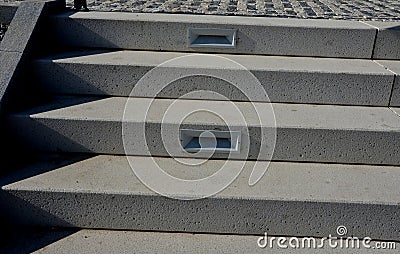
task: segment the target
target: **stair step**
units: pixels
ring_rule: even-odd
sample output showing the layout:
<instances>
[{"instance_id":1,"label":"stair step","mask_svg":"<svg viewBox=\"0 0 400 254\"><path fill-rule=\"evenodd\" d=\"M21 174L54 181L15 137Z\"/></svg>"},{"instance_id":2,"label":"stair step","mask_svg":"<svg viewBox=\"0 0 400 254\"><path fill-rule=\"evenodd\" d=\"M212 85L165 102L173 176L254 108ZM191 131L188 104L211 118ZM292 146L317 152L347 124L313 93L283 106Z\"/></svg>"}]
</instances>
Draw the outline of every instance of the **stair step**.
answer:
<instances>
[{"instance_id":1,"label":"stair step","mask_svg":"<svg viewBox=\"0 0 400 254\"><path fill-rule=\"evenodd\" d=\"M243 55L234 55L224 54L216 56L226 58L234 61L248 69L258 79L268 95L271 102L365 105L384 106L389 105L390 97L393 84L394 74L379 64L371 60L322 58L269 56ZM104 51L95 51L71 52L36 60L34 66L40 85L48 92L59 94L79 94L129 96L133 88L140 79L153 68L167 61L184 57L191 57L190 65L177 61L162 68L163 78L176 72L178 78L194 73L199 73L199 69L206 74L216 74L222 68L227 68L226 73L231 73L234 66L225 66L212 63L219 61L212 55L201 55L194 57L192 53L137 51ZM232 100L248 100L239 90L233 89L232 85L220 79L202 76L193 76L173 82L159 94L159 97L176 98L194 90L204 89L220 93ZM141 97L154 97L156 85L150 83L146 89L137 89L134 95ZM245 79L240 80L245 88L249 81ZM191 98L198 98L192 94ZM210 97L202 99L213 99Z\"/></svg>"},{"instance_id":2,"label":"stair step","mask_svg":"<svg viewBox=\"0 0 400 254\"><path fill-rule=\"evenodd\" d=\"M181 129L217 130L229 130L226 124L212 112L196 112L183 120L185 112L194 112L200 108L222 115L232 131L241 131L241 152L231 154L231 159L254 159L269 160L273 151L275 119L276 121L276 143L273 158L274 160L396 165L400 165L400 145L398 141L400 133L400 116L389 108L296 104L258 103L218 101L182 100L135 98L112 97L103 99L99 98L59 97L54 102L25 111L13 114L8 117L8 123L11 132L18 136L22 147L27 145L43 151L56 151L94 153L188 157L209 157L201 153L191 154L184 152L179 142ZM227 154L215 154L213 158L227 158ZM122 135L123 119L126 124L124 136ZM146 106L153 103L147 113ZM165 132L161 136L161 125ZM143 123L146 123L146 128L143 132ZM172 109L165 113L172 104ZM123 113L126 105L125 119ZM241 120L241 114L245 117ZM260 115L262 122L258 120ZM126 147L124 151L124 139Z\"/></svg>"},{"instance_id":3,"label":"stair step","mask_svg":"<svg viewBox=\"0 0 400 254\"><path fill-rule=\"evenodd\" d=\"M377 29L372 26L356 21L317 20L313 19L306 20L257 17L236 17L203 15L132 13L93 12L87 13L66 12L52 17L49 22L58 38L58 44L77 47L108 48L175 51L231 53L280 55L313 56L355 58L371 58ZM189 36L192 34L193 39L199 38L193 36L197 34L210 43L209 47L191 47ZM228 29L237 31L236 46L230 44L213 46L220 41L230 41ZM192 32L188 29L201 29ZM214 29L226 29L218 31Z\"/></svg>"},{"instance_id":4,"label":"stair step","mask_svg":"<svg viewBox=\"0 0 400 254\"><path fill-rule=\"evenodd\" d=\"M288 237L285 244L290 248L279 247L276 238L271 240L273 236L268 237L272 247L259 248L257 243L260 236L205 234L172 233L158 232L121 231L103 230L90 230L84 229L76 232L64 230L54 230L40 231L32 235L22 231L22 236L26 235L26 239L20 239L16 241L17 245L10 246L7 253L61 253L76 254L85 253L140 253L144 254L165 253L174 253L178 254L191 253L224 253L228 254L237 253L267 253L271 250L278 254L287 253L293 253L294 249L298 253L312 253L316 254L329 253L342 253L363 254L376 253L376 247L381 245L382 242L372 241L368 245L374 248L365 248L360 239L360 248L330 247L328 242L325 242L324 247L320 249L309 247L308 242L304 243L305 248L291 248L288 242L291 237ZM385 253L397 253L400 246L399 242L392 242L395 244L388 246L389 242L384 242L388 247L384 249ZM37 248L32 250L32 245L38 245L38 242L46 244L43 248ZM322 238L316 238L316 243L321 243ZM300 242L299 245L302 246L302 238L298 238Z\"/></svg>"},{"instance_id":5,"label":"stair step","mask_svg":"<svg viewBox=\"0 0 400 254\"><path fill-rule=\"evenodd\" d=\"M382 60L376 62L383 66L396 75L395 77L392 94L391 97L391 101L390 105L396 107L400 107L400 61Z\"/></svg>"},{"instance_id":6,"label":"stair step","mask_svg":"<svg viewBox=\"0 0 400 254\"><path fill-rule=\"evenodd\" d=\"M400 60L400 49L398 46L400 34L400 21L392 22L382 22L371 21L367 22L364 22L378 29L374 52L374 58L379 59L395 59Z\"/></svg>"},{"instance_id":7,"label":"stair step","mask_svg":"<svg viewBox=\"0 0 400 254\"><path fill-rule=\"evenodd\" d=\"M334 235L337 227L343 225L347 227L349 236L363 237L368 236L374 239L397 240L400 236L398 215L400 190L398 184L400 177L400 167L389 166L271 162L268 170L257 184L249 186L248 179L255 162L247 161L242 172L227 188L212 197L196 200L182 200L163 197L147 188L134 174L126 156L99 155L91 158L69 163L51 161L33 164L25 169L14 172L7 178L2 179L2 202L7 202L7 212L19 223L40 226L95 228L217 233L252 234L258 235L267 232L271 235L284 235L326 237L330 234ZM142 167L150 172L156 170L153 159L169 174L182 179L198 179L211 175L224 164L225 160L209 160L203 164L195 166L184 165L171 158L129 157L134 168ZM171 186L172 196L187 197L195 195L192 190L182 191ZM241 161L229 161L233 169ZM268 162L258 162L261 167L268 167ZM191 159L194 164L199 159Z\"/></svg>"}]
</instances>

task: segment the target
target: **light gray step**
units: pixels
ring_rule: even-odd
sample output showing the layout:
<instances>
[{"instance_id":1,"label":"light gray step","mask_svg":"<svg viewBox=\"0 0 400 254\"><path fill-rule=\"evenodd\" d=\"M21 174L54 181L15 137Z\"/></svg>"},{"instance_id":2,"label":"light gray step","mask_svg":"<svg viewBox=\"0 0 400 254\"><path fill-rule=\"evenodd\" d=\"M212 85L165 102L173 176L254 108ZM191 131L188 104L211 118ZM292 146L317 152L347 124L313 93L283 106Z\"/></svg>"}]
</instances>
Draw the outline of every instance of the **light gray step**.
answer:
<instances>
[{"instance_id":1,"label":"light gray step","mask_svg":"<svg viewBox=\"0 0 400 254\"><path fill-rule=\"evenodd\" d=\"M389 105L391 91L393 86L394 74L379 64L371 60L299 57L290 57L222 54L217 56L232 60L243 66L254 74L264 88L272 102L284 102L330 104L365 105L385 106ZM34 66L40 85L48 92L60 94L81 94L104 95L129 96L133 88L140 79L153 68L165 62L183 57L189 57L192 53L157 52L147 51L87 51L83 52L73 52L40 59L35 62ZM159 97L175 98L192 91L201 89L214 91L224 95L232 100L247 100L238 89L233 89L232 85L220 79L202 76L194 76L180 79L170 84L160 93ZM210 63L218 60L209 55L205 55L202 63L200 58L192 57L189 64L180 62L160 68L160 72L177 73L177 77L182 77L186 74L199 73L198 69L205 73L217 75L221 72L220 68L226 68L225 73L239 72L234 67ZM138 89L133 95L143 97L153 97L155 84L149 83L146 89ZM244 74L241 83L244 87L248 86L248 77ZM161 76L165 79L166 75Z\"/></svg>"},{"instance_id":2,"label":"light gray step","mask_svg":"<svg viewBox=\"0 0 400 254\"><path fill-rule=\"evenodd\" d=\"M260 103L216 101L155 99L113 97L104 99L100 98L61 97L45 105L23 112L13 114L8 117L9 128L19 139L22 145L45 151L58 151L73 152L184 157L208 157L207 153L187 154L179 142L181 129L218 130L226 130L239 131L241 135L240 152L231 154L231 159L255 159L270 160L272 151L274 160L375 164L400 165L400 117L393 108L295 104ZM209 112L197 112L185 118L184 115L198 110L205 110ZM226 158L227 154L215 154L213 158ZM275 124L276 119L276 145L273 151ZM217 117L214 113L219 114L226 122ZM149 111L146 105L152 103ZM146 123L144 132L142 123ZM126 125L122 125L123 120Z\"/></svg>"},{"instance_id":3,"label":"light gray step","mask_svg":"<svg viewBox=\"0 0 400 254\"><path fill-rule=\"evenodd\" d=\"M382 246L381 242L377 241L372 241L368 244L373 248L330 248L327 241L325 248L318 249L310 248L278 248L276 239L272 241L272 247L260 248L257 243L260 236L234 235L204 234L173 233L153 232L125 231L99 230L90 230L84 229L76 232L64 230L54 231L42 231L28 235L28 230L23 231L20 239L16 241L17 245L11 246L4 250L22 253L30 252L35 253L66 253L70 254L91 253L95 254L102 253L106 254L113 253L139 253L146 254L163 253L167 254L174 253L178 254L191 253L224 253L228 254L237 253L267 253L273 251L278 254L285 253L313 253L317 254L321 253L357 253L376 253L375 246ZM397 253L400 246L398 242L388 243L390 242L383 242L389 247L381 251L387 253ZM44 243L46 247L33 249L37 251L32 252L32 246L39 243ZM322 238L316 238L316 241L321 242ZM272 240L273 235L267 238ZM359 245L363 247L361 240ZM306 241L305 246L308 246ZM290 237L286 239L289 241Z\"/></svg>"},{"instance_id":4,"label":"light gray step","mask_svg":"<svg viewBox=\"0 0 400 254\"><path fill-rule=\"evenodd\" d=\"M390 105L396 107L400 107L400 61L384 60L380 60L375 62L383 66L393 73L395 74L395 79L392 92Z\"/></svg>"},{"instance_id":5,"label":"light gray step","mask_svg":"<svg viewBox=\"0 0 400 254\"><path fill-rule=\"evenodd\" d=\"M376 42L374 48L374 59L391 59L400 60L400 49L399 45L400 31L400 21L392 22L382 22L370 21L366 23L377 29L378 29Z\"/></svg>"},{"instance_id":6,"label":"light gray step","mask_svg":"<svg viewBox=\"0 0 400 254\"><path fill-rule=\"evenodd\" d=\"M151 50L232 53L255 54L284 55L356 58L371 58L376 34L376 28L358 21L308 20L253 17L235 17L204 15L166 14L100 12L80 13L67 12L53 17L49 21L61 45L80 47L130 49ZM189 47L189 28L211 29L237 29L237 40L236 48L195 48Z\"/></svg>"},{"instance_id":7,"label":"light gray step","mask_svg":"<svg viewBox=\"0 0 400 254\"><path fill-rule=\"evenodd\" d=\"M267 232L271 235L304 236L326 237L336 235L337 226L345 226L348 232L346 236L366 237L383 240L398 240L400 236L400 223L398 219L400 190L398 186L400 175L400 167L382 166L273 162L269 166L268 170L258 183L250 187L248 181L254 162L248 161L236 180L224 190L209 198L194 200L183 200L164 197L150 190L135 176L125 156L112 156L100 155L70 164L55 160L34 164L2 180L1 202L8 205L1 207L20 224L27 224L33 226L50 226L185 232L227 233L261 235ZM225 160L210 160L199 166L187 166L168 158L131 157L133 168L140 167L148 169L150 173L157 170L153 160L166 172L180 179L199 179L212 175L224 165ZM180 191L171 186L171 194L182 198L196 196L195 190ZM241 161L230 161L230 166L236 167ZM267 166L267 162L259 162L260 167ZM190 161L196 163L198 158ZM215 183L209 181L210 187Z\"/></svg>"}]
</instances>

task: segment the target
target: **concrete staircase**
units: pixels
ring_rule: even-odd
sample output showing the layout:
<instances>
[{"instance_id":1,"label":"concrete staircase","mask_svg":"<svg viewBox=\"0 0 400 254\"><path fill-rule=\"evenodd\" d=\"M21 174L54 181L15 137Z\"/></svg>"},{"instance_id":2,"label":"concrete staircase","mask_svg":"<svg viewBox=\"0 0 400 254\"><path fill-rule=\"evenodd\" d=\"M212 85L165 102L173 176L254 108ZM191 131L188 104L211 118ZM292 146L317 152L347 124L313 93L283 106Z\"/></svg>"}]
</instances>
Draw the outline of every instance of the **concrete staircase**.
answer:
<instances>
[{"instance_id":1,"label":"concrete staircase","mask_svg":"<svg viewBox=\"0 0 400 254\"><path fill-rule=\"evenodd\" d=\"M325 237L336 234L337 227L343 225L348 229L347 236L370 237L376 240L398 241L400 237L400 187L400 107L400 64L398 23L379 28L380 24L349 21L309 20L186 15L138 14L90 12L86 13L62 13L50 17L48 32L59 46L58 50L39 57L32 62L32 87L45 94L24 108L10 109L7 115L7 128L19 151L32 154L35 160L26 166L11 172L1 178L1 202L7 215L18 224L33 226L171 232L167 233L130 233L133 240L151 237L169 238L176 246L183 245L187 236L172 232L201 233L191 249L186 246L180 252L192 251L209 240L221 252L229 252L217 238L224 242L247 242L232 249L246 253L249 235L253 235L255 252L258 237L266 232L270 235ZM192 180L212 175L226 164L234 172L243 165L244 169L226 188L208 198L195 200L181 200L196 198L195 187L183 190L159 179L152 179L169 191L166 198L148 188L132 167L145 172L157 172L157 164L174 177ZM223 64L232 60L247 69L257 78L269 97L255 96L251 98L224 80L203 74L239 76L236 81L247 84L247 72ZM190 143L182 143L183 130L211 131L217 138L213 154L187 152L192 141L204 148L199 132L189 132ZM161 80L145 79L147 72L172 59L190 59L161 67ZM177 73L182 76L154 96L157 83L171 79L168 73ZM254 168L269 169L254 186L248 185ZM233 147L233 132L240 133L237 152L217 153ZM183 118L186 113L197 110L217 112L227 119L203 111ZM175 111L168 117L163 117L172 105ZM144 79L146 84L139 89L135 86ZM210 61L210 53L216 53L215 61ZM137 247L138 253L150 249ZM197 90L208 92L186 94ZM244 122L236 114L242 112ZM230 146L218 148L228 141ZM168 252L165 248L153 252ZM212 189L215 181L206 186ZM198 75L184 77L193 72ZM230 136L221 136L231 131Z\"/></svg>"}]
</instances>

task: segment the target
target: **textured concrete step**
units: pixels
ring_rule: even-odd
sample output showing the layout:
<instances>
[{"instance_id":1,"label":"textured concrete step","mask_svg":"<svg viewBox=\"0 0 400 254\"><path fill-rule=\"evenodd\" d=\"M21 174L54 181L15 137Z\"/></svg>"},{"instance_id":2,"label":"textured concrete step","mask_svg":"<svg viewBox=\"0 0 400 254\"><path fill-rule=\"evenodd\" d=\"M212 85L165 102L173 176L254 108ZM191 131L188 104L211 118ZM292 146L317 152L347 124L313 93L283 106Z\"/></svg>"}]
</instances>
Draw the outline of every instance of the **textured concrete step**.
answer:
<instances>
[{"instance_id":1,"label":"textured concrete step","mask_svg":"<svg viewBox=\"0 0 400 254\"><path fill-rule=\"evenodd\" d=\"M370 21L366 23L377 29L378 29L376 41L374 48L374 53L373 58L378 59L393 59L400 60L400 49L398 45L400 36L400 21L392 22L382 22Z\"/></svg>"},{"instance_id":2,"label":"textured concrete step","mask_svg":"<svg viewBox=\"0 0 400 254\"><path fill-rule=\"evenodd\" d=\"M279 247L277 243L277 236L272 242L272 247L259 248L258 243L259 236L235 235L199 234L175 233L149 232L127 231L97 230L89 230L85 229L77 232L65 230L43 230L35 232L24 230L17 240L14 241L15 245L3 249L8 253L66 253L70 254L77 253L103 253L107 254L112 253L139 253L146 254L163 253L167 254L174 253L178 254L189 253L224 253L228 254L237 253L269 253L272 251L279 254L284 253L313 253L317 254L334 253L353 253L357 254L370 253L376 253L376 246L382 246L382 242L372 241L368 244L370 248L364 247L360 240L360 248L330 247L327 241L324 247L319 249L311 247L311 249L306 241L303 248L296 248L292 247L287 243L283 243L289 248ZM383 242L386 248L381 252L390 253L397 253L400 246L398 242L391 243L387 242ZM36 247L39 242L45 245L41 248L32 248L32 246ZM322 238L316 238L316 241L321 242ZM273 235L267 238L272 239ZM288 242L290 238L289 236L286 241ZM303 239L299 237L299 242Z\"/></svg>"},{"instance_id":3,"label":"textured concrete step","mask_svg":"<svg viewBox=\"0 0 400 254\"><path fill-rule=\"evenodd\" d=\"M396 107L400 107L400 61L381 60L379 61L375 61L379 64L380 64L386 68L390 71L395 74L395 79L392 92L390 105Z\"/></svg>"},{"instance_id":4,"label":"textured concrete step","mask_svg":"<svg viewBox=\"0 0 400 254\"><path fill-rule=\"evenodd\" d=\"M393 84L394 74L372 60L295 57L262 56L248 55L233 55L226 54L218 56L230 59L243 66L254 74L268 94L270 101L279 102L361 105L389 106L390 96ZM35 62L35 69L40 85L47 91L60 94L83 94L129 96L133 88L140 79L153 68L167 61L184 57L192 57L189 53L139 51L87 51L83 52L73 52L40 59ZM159 94L160 97L175 98L192 91L201 89L215 91L233 100L247 100L237 89L233 89L229 83L220 79L202 76L193 76L173 82ZM215 65L211 65L212 56L205 55L202 63L200 56L191 58L189 66L187 62L180 62L162 67L160 72L176 72L180 78L186 74L199 73L198 68L210 75L220 72L220 68L227 68L226 73L233 72L234 66ZM136 92L134 96L145 97L153 97L154 84L148 84L148 90L141 89ZM241 82L244 86L248 86L247 75ZM162 75L163 80L168 75Z\"/></svg>"},{"instance_id":5,"label":"textured concrete step","mask_svg":"<svg viewBox=\"0 0 400 254\"><path fill-rule=\"evenodd\" d=\"M282 55L312 56L358 58L371 58L377 29L361 22L353 21L311 20L287 19L256 17L234 17L203 15L166 14L93 12L87 13L76 13L68 12L53 17L49 22L59 39L58 43L69 46L84 47L176 51L207 52L257 54ZM190 46L194 37L211 44L223 43L216 46L202 47ZM236 31L236 46L231 44L232 39L228 33ZM188 29L197 29L192 32ZM226 29L220 31L214 29Z\"/></svg>"},{"instance_id":6,"label":"textured concrete step","mask_svg":"<svg viewBox=\"0 0 400 254\"><path fill-rule=\"evenodd\" d=\"M241 133L240 152L230 154L232 159L253 159L270 160L272 151L274 160L327 162L400 165L400 145L398 141L400 133L400 116L390 108L322 105L262 103L215 101L158 99L153 101L145 98L129 98L115 97L102 99L98 98L61 97L45 105L23 112L10 115L7 122L10 128L19 138L23 146L29 145L39 150L93 153L186 157L208 157L208 154L196 153L186 153L183 148L184 144L179 143L183 129L202 130L237 131ZM213 158L227 158L227 155L218 153ZM276 123L276 145L273 151L274 137Z\"/></svg>"},{"instance_id":7,"label":"textured concrete step","mask_svg":"<svg viewBox=\"0 0 400 254\"><path fill-rule=\"evenodd\" d=\"M398 187L400 176L399 167L381 166L272 162L267 172L256 185L249 186L248 181L254 162L247 161L242 172L227 188L212 197L196 200L181 200L163 197L147 188L134 174L125 156L111 156L101 155L73 163L53 160L35 164L14 173L6 178L2 178L1 202L8 205L3 207L18 223L40 226L51 226L165 231L248 234L261 235L265 232L272 235L307 236L323 237L334 236L338 226L346 226L348 236L364 237L368 236L374 239L398 240L400 236L400 223L398 219L400 189ZM227 161L221 160L209 160L205 163L195 166L184 165L170 158L129 157L133 160L133 168L141 167L152 172L156 169L153 159L169 174L182 179L200 179L214 174ZM192 190L183 191L171 185L170 195L178 197L189 197L196 196L195 183ZM241 161L229 161L232 168ZM268 162L260 162L259 166L267 166ZM192 159L193 165L200 160ZM215 182L208 182L211 188Z\"/></svg>"}]
</instances>

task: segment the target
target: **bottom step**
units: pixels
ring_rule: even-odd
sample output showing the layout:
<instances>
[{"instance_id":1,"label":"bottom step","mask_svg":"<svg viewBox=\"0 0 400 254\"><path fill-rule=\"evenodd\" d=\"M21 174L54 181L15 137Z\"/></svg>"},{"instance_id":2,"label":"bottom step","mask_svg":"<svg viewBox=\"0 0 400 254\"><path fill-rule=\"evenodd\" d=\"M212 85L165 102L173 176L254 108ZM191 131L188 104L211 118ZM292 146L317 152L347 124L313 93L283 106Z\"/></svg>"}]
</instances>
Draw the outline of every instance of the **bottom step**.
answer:
<instances>
[{"instance_id":1,"label":"bottom step","mask_svg":"<svg viewBox=\"0 0 400 254\"><path fill-rule=\"evenodd\" d=\"M400 248L400 244L396 242L359 241L359 245L351 245L349 241L348 249L344 243L340 248L340 240L332 240L331 246L327 240L321 248L314 247L313 241L319 244L323 241L319 238L310 239L311 244L303 238L285 237L285 242L277 242L278 237L270 236L265 237L261 236L201 234L173 233L121 231L92 230L67 231L42 231L22 230L14 240L9 242L7 247L0 247L1 253L66 253L71 254L75 253L79 254L84 253L119 253L138 253L145 254L164 253L168 254L173 253L189 253L193 254L198 253L273 253L314 253L319 254L332 253L367 254L382 251L382 253L397 253ZM264 239L267 239L268 246L264 247ZM294 244L288 244L290 240ZM330 247L338 245L336 248ZM299 245L295 244L298 240Z\"/></svg>"},{"instance_id":2,"label":"bottom step","mask_svg":"<svg viewBox=\"0 0 400 254\"><path fill-rule=\"evenodd\" d=\"M221 192L209 198L196 200L180 200L163 197L148 189L134 174L125 156L111 156L101 155L76 161L55 161L39 163L17 172L7 178L3 178L1 184L0 207L22 224L44 226L121 229L155 231L170 231L206 233L250 234L257 235L268 232L272 235L293 235L323 237L336 234L337 226L347 226L347 235L384 240L400 240L399 200L400 192L398 185L400 178L400 167L304 163L271 162L267 172L255 186L249 186L248 181L253 162L247 162L243 171L231 185ZM152 171L154 166L150 162L154 159L171 173L187 179L212 173L226 161L220 160L210 160L201 167L191 169L168 158L129 157L138 165Z\"/></svg>"}]
</instances>

